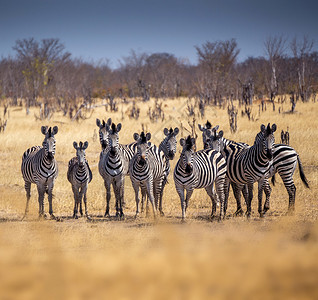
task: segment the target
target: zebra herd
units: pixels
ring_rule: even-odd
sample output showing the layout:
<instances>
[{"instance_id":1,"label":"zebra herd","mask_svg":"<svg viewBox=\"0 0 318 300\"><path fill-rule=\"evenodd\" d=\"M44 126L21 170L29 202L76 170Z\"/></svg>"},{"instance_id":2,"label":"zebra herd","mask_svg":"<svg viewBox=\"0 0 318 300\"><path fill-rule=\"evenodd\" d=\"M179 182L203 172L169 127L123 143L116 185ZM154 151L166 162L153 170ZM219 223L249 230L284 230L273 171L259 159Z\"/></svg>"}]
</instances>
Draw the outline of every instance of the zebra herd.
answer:
<instances>
[{"instance_id":1,"label":"zebra herd","mask_svg":"<svg viewBox=\"0 0 318 300\"><path fill-rule=\"evenodd\" d=\"M260 131L256 136L254 145L250 146L244 143L239 143L226 139L223 135L223 131L218 132L219 126L213 127L208 120L205 125L198 127L202 132L204 150L194 151L195 139L190 136L179 139L182 150L179 159L176 164L173 175L176 189L181 201L182 219L184 221L187 208L194 189L204 188L211 199L212 205L211 219L217 217L216 211L218 203L220 208L218 219L222 219L226 215L230 185L232 187L237 204L235 215L242 215L241 192L244 196L247 208L246 214L248 218L251 214L251 204L253 196L253 183L258 182L258 211L261 217L269 210L271 189L269 182L269 177L275 184L275 172L280 174L289 195L289 203L288 212L293 213L294 209L296 188L292 178L298 161L301 180L309 188L299 156L292 147L282 144L275 144L274 134L277 125L262 125ZM124 219L124 188L125 176L129 176L135 193L136 209L136 218L139 214L139 189L141 192L141 212L150 202L155 219L159 209L160 216L164 215L162 205L163 193L171 169L169 161L174 159L177 148L177 136L179 132L178 128L163 129L165 137L158 147L151 142L151 133L133 133L134 142L127 145L119 144L119 133L122 127L120 123L116 125L110 118L106 122L96 119L96 124L99 129L99 135L101 150L99 161L99 172L104 181L106 192L106 204L105 217L110 217L111 186L113 186L116 202L116 218ZM58 126L51 127L41 126L41 132L45 136L42 146L34 146L25 151L22 157L21 169L24 180L27 200L24 219L28 212L31 183L36 184L38 192L39 212L39 217L44 217L44 194L48 193L49 209L50 218L54 219L52 204L52 192L55 180L58 175L58 166L54 157L55 153L55 136L58 132ZM87 208L87 199L86 195L88 184L92 179L92 173L85 157L85 151L88 146L88 141L78 144L74 141L73 145L77 154L68 163L67 179L71 183L74 196L74 209L73 218L78 218L78 213L83 216L82 198L84 202L86 218L90 219ZM264 190L266 197L264 207L262 207L262 196Z\"/></svg>"}]
</instances>

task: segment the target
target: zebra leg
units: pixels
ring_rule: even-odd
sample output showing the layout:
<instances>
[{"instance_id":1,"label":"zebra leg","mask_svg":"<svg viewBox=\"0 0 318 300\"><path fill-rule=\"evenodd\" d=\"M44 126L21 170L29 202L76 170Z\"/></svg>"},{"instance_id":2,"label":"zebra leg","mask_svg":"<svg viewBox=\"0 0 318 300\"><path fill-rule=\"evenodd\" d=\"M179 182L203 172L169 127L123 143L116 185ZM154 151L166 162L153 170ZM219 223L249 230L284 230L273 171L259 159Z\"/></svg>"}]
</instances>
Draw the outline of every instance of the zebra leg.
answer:
<instances>
[{"instance_id":1,"label":"zebra leg","mask_svg":"<svg viewBox=\"0 0 318 300\"><path fill-rule=\"evenodd\" d=\"M185 212L187 210L190 198L191 198L193 191L194 190L187 190L185 202Z\"/></svg>"},{"instance_id":2,"label":"zebra leg","mask_svg":"<svg viewBox=\"0 0 318 300\"><path fill-rule=\"evenodd\" d=\"M266 199L264 205L263 212L263 214L264 216L269 209L270 207L270 198L271 192L272 190L268 181L268 180L267 178L264 186L264 190L266 197Z\"/></svg>"},{"instance_id":3,"label":"zebra leg","mask_svg":"<svg viewBox=\"0 0 318 300\"><path fill-rule=\"evenodd\" d=\"M22 220L24 220L24 219L27 215L29 211L29 202L31 195L31 183L29 182L25 182L26 197L27 197L25 212L23 217Z\"/></svg>"},{"instance_id":4,"label":"zebra leg","mask_svg":"<svg viewBox=\"0 0 318 300\"><path fill-rule=\"evenodd\" d=\"M226 176L224 182L224 210L227 211L228 203L229 194L230 188L230 181L228 177L229 176Z\"/></svg>"},{"instance_id":5,"label":"zebra leg","mask_svg":"<svg viewBox=\"0 0 318 300\"><path fill-rule=\"evenodd\" d=\"M261 178L258 182L258 211L260 215L260 217L263 217L262 205L262 201L263 191L265 183L265 178Z\"/></svg>"},{"instance_id":6,"label":"zebra leg","mask_svg":"<svg viewBox=\"0 0 318 300\"><path fill-rule=\"evenodd\" d=\"M54 184L54 183L52 180L48 185L48 196L49 208L49 212L51 219L56 219L53 213L52 200L53 195L52 195Z\"/></svg>"},{"instance_id":7,"label":"zebra leg","mask_svg":"<svg viewBox=\"0 0 318 300\"><path fill-rule=\"evenodd\" d=\"M134 189L135 195L136 207L136 211L135 218L137 218L139 214L139 185L135 182L132 179L132 185Z\"/></svg>"},{"instance_id":8,"label":"zebra leg","mask_svg":"<svg viewBox=\"0 0 318 300\"><path fill-rule=\"evenodd\" d=\"M116 183L116 188L118 195L118 215L120 219L122 219L124 218L123 207L123 203L124 185L123 178L120 178Z\"/></svg>"},{"instance_id":9,"label":"zebra leg","mask_svg":"<svg viewBox=\"0 0 318 300\"><path fill-rule=\"evenodd\" d=\"M246 206L247 205L248 199L248 188L246 184L244 186L243 184L242 192L245 202Z\"/></svg>"},{"instance_id":10,"label":"zebra leg","mask_svg":"<svg viewBox=\"0 0 318 300\"><path fill-rule=\"evenodd\" d=\"M74 185L72 188L73 189L74 199L74 207L73 218L78 219L78 212L79 196L79 192L78 187L77 189Z\"/></svg>"},{"instance_id":11,"label":"zebra leg","mask_svg":"<svg viewBox=\"0 0 318 300\"><path fill-rule=\"evenodd\" d=\"M224 190L225 177L224 176L220 176L216 178L215 182L217 193L220 203L220 214L219 218L220 220L224 219L224 218L226 214L226 209L224 205L224 201L225 197Z\"/></svg>"},{"instance_id":12,"label":"zebra leg","mask_svg":"<svg viewBox=\"0 0 318 300\"><path fill-rule=\"evenodd\" d=\"M38 192L39 211L39 218L45 217L44 216L44 197L45 189L42 185L38 184L37 186Z\"/></svg>"},{"instance_id":13,"label":"zebra leg","mask_svg":"<svg viewBox=\"0 0 318 300\"><path fill-rule=\"evenodd\" d=\"M79 204L80 208L79 211L81 216L83 216L82 204L83 194L83 187L81 187L79 197Z\"/></svg>"},{"instance_id":14,"label":"zebra leg","mask_svg":"<svg viewBox=\"0 0 318 300\"><path fill-rule=\"evenodd\" d=\"M286 188L288 192L289 196L289 204L287 214L290 215L294 215L295 209L295 201L296 191L296 187L292 181L292 185L287 187Z\"/></svg>"},{"instance_id":15,"label":"zebra leg","mask_svg":"<svg viewBox=\"0 0 318 300\"><path fill-rule=\"evenodd\" d=\"M109 210L109 206L111 195L111 188L109 180L105 180L104 183L106 190L106 209L104 217L110 217Z\"/></svg>"},{"instance_id":16,"label":"zebra leg","mask_svg":"<svg viewBox=\"0 0 318 300\"><path fill-rule=\"evenodd\" d=\"M88 184L86 184L83 189L84 189L83 196L84 203L85 209L85 214L88 220L91 220L91 218L88 213L87 204L87 198L86 194L87 192L87 188Z\"/></svg>"},{"instance_id":17,"label":"zebra leg","mask_svg":"<svg viewBox=\"0 0 318 300\"><path fill-rule=\"evenodd\" d=\"M159 198L159 211L161 216L164 216L164 213L162 209L162 205L163 193L165 185L164 181L161 188L161 190Z\"/></svg>"},{"instance_id":18,"label":"zebra leg","mask_svg":"<svg viewBox=\"0 0 318 300\"><path fill-rule=\"evenodd\" d=\"M205 188L205 189L211 200L212 204L211 219L213 220L215 218L217 202L216 200L216 196L215 192L213 188L213 184L209 186Z\"/></svg>"},{"instance_id":19,"label":"zebra leg","mask_svg":"<svg viewBox=\"0 0 318 300\"><path fill-rule=\"evenodd\" d=\"M184 191L184 189L182 188L178 188L176 187L177 192L180 198L181 203L182 217L182 221L186 220L185 219L185 215L186 211L185 206Z\"/></svg>"},{"instance_id":20,"label":"zebra leg","mask_svg":"<svg viewBox=\"0 0 318 300\"><path fill-rule=\"evenodd\" d=\"M231 181L231 185L233 190L234 196L236 200L237 204L237 209L235 213L234 212L234 216L240 216L244 213L243 212L241 205L241 192L244 187L244 185L232 182Z\"/></svg>"},{"instance_id":21,"label":"zebra leg","mask_svg":"<svg viewBox=\"0 0 318 300\"><path fill-rule=\"evenodd\" d=\"M153 182L151 177L147 182L146 184L147 190L147 194L150 202L151 202L153 213L154 219L156 219L156 212L157 210L155 206L155 201L153 193Z\"/></svg>"},{"instance_id":22,"label":"zebra leg","mask_svg":"<svg viewBox=\"0 0 318 300\"><path fill-rule=\"evenodd\" d=\"M249 219L251 215L251 205L253 197L253 183L248 183L248 199L247 208L246 215Z\"/></svg>"}]
</instances>

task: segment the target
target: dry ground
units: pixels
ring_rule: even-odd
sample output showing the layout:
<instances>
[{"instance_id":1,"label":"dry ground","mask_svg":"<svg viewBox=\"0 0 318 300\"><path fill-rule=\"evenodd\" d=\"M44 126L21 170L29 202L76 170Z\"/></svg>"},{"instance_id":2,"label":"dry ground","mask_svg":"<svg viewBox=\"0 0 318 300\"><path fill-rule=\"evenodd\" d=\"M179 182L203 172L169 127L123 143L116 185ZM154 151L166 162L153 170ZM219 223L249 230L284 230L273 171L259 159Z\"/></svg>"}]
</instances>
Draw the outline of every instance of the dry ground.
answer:
<instances>
[{"instance_id":1,"label":"dry ground","mask_svg":"<svg viewBox=\"0 0 318 300\"><path fill-rule=\"evenodd\" d=\"M230 217L221 223L209 221L211 203L204 191L195 191L192 197L186 224L180 224L180 204L171 176L164 195L164 209L166 216L155 222L144 217L134 221L135 202L129 177L126 181L126 221L102 218L105 208L105 190L98 169L100 147L98 139L94 140L94 129L99 135L94 119L112 117L114 121L124 123L120 138L121 143L130 143L134 132L140 132L142 122L153 135L152 141L158 144L163 137L163 127L186 125L186 99L180 100L167 100L164 105L166 121L152 124L145 116L149 104L141 105L141 117L138 121L130 120L125 113L128 106L120 107L119 113L107 113L103 107L96 109L90 119L76 123L56 113L50 122L35 121L33 110L27 118L23 109L11 109L7 130L0 138L0 299L23 299L58 298L77 299L87 298L154 299L199 299L206 298L229 299L237 298L248 299L260 298L313 299L318 297L318 204L317 160L318 138L318 103L297 104L297 114L278 114L278 107L287 112L289 105L282 106L277 104L275 113L269 108L259 116L257 105L252 110L257 121L253 122L239 116L238 123L239 131L234 135L230 134L226 110L208 107L205 119L199 121L202 125L208 118L214 125L219 124L228 138L252 144L261 124L276 123L279 128L275 138L280 141L280 131L288 126L291 137L291 144L300 155L311 189L307 189L302 185L297 168L294 178L297 188L295 217L284 216L288 203L288 196L279 176L271 197L271 208L266 218L260 219L257 214L257 200L253 200L253 217L248 221L243 217L236 218ZM61 218L61 223L51 220L37 221L38 206L36 189L33 185L29 217L21 223L26 200L20 168L22 153L32 145L41 145L43 137L40 131L41 125L58 125L56 158L59 164L59 175L54 190L55 197L53 201L55 214ZM88 191L88 205L93 221L89 222L84 218L72 220L73 200L70 183L66 180L67 162L76 153L72 146L74 140L89 141L87 156L94 176ZM231 195L228 211L229 215L235 211L235 201ZM114 199L112 195L112 212L114 216ZM199 149L202 144L200 136L198 143Z\"/></svg>"}]
</instances>

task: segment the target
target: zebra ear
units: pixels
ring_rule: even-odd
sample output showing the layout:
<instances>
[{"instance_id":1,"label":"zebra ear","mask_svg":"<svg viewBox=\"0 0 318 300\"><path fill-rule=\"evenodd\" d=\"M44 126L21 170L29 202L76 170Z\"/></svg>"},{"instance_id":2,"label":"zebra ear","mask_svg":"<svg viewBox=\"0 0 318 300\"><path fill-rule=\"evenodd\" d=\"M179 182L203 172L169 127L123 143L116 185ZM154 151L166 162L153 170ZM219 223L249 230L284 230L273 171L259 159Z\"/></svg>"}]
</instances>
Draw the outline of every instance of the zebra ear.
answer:
<instances>
[{"instance_id":1,"label":"zebra ear","mask_svg":"<svg viewBox=\"0 0 318 300\"><path fill-rule=\"evenodd\" d=\"M117 126L117 132L121 132L120 131L122 127L122 124L120 122Z\"/></svg>"},{"instance_id":2,"label":"zebra ear","mask_svg":"<svg viewBox=\"0 0 318 300\"><path fill-rule=\"evenodd\" d=\"M221 130L218 135L218 138L222 138L223 136L223 131Z\"/></svg>"},{"instance_id":3,"label":"zebra ear","mask_svg":"<svg viewBox=\"0 0 318 300\"><path fill-rule=\"evenodd\" d=\"M176 136L179 132L179 128L175 128L174 131L174 136Z\"/></svg>"},{"instance_id":4,"label":"zebra ear","mask_svg":"<svg viewBox=\"0 0 318 300\"><path fill-rule=\"evenodd\" d=\"M112 119L110 117L107 121L107 125L110 127L112 123Z\"/></svg>"},{"instance_id":5,"label":"zebra ear","mask_svg":"<svg viewBox=\"0 0 318 300\"><path fill-rule=\"evenodd\" d=\"M166 128L164 128L164 131L163 131L166 136L170 135L169 134L169 130Z\"/></svg>"},{"instance_id":6,"label":"zebra ear","mask_svg":"<svg viewBox=\"0 0 318 300\"><path fill-rule=\"evenodd\" d=\"M46 135L46 134L48 130L48 126L42 126L41 129L42 134L45 135Z\"/></svg>"},{"instance_id":7,"label":"zebra ear","mask_svg":"<svg viewBox=\"0 0 318 300\"><path fill-rule=\"evenodd\" d=\"M55 135L58 133L58 126L54 126L53 129L52 134Z\"/></svg>"},{"instance_id":8,"label":"zebra ear","mask_svg":"<svg viewBox=\"0 0 318 300\"><path fill-rule=\"evenodd\" d=\"M77 150L78 146L77 142L75 140L73 143L73 147Z\"/></svg>"},{"instance_id":9,"label":"zebra ear","mask_svg":"<svg viewBox=\"0 0 318 300\"><path fill-rule=\"evenodd\" d=\"M86 150L88 146L88 141L85 141L83 146L83 150Z\"/></svg>"},{"instance_id":10,"label":"zebra ear","mask_svg":"<svg viewBox=\"0 0 318 300\"><path fill-rule=\"evenodd\" d=\"M97 117L96 119L96 124L99 128L101 126L101 122Z\"/></svg>"},{"instance_id":11,"label":"zebra ear","mask_svg":"<svg viewBox=\"0 0 318 300\"><path fill-rule=\"evenodd\" d=\"M180 145L183 147L185 144L185 140L186 139L182 138L180 140Z\"/></svg>"},{"instance_id":12,"label":"zebra ear","mask_svg":"<svg viewBox=\"0 0 318 300\"><path fill-rule=\"evenodd\" d=\"M275 132L277 128L276 124L273 124L272 127L272 132Z\"/></svg>"},{"instance_id":13,"label":"zebra ear","mask_svg":"<svg viewBox=\"0 0 318 300\"><path fill-rule=\"evenodd\" d=\"M140 137L138 133L134 133L133 136L135 141L137 141Z\"/></svg>"},{"instance_id":14,"label":"zebra ear","mask_svg":"<svg viewBox=\"0 0 318 300\"><path fill-rule=\"evenodd\" d=\"M219 125L217 125L211 130L213 131L217 131L219 129Z\"/></svg>"},{"instance_id":15,"label":"zebra ear","mask_svg":"<svg viewBox=\"0 0 318 300\"><path fill-rule=\"evenodd\" d=\"M201 124L198 124L198 127L200 131L205 131L205 129L202 125L201 127Z\"/></svg>"},{"instance_id":16,"label":"zebra ear","mask_svg":"<svg viewBox=\"0 0 318 300\"><path fill-rule=\"evenodd\" d=\"M261 132L264 133L266 128L264 124L262 124L260 128Z\"/></svg>"},{"instance_id":17,"label":"zebra ear","mask_svg":"<svg viewBox=\"0 0 318 300\"><path fill-rule=\"evenodd\" d=\"M151 138L151 133L147 133L146 136L147 141L149 141Z\"/></svg>"}]
</instances>

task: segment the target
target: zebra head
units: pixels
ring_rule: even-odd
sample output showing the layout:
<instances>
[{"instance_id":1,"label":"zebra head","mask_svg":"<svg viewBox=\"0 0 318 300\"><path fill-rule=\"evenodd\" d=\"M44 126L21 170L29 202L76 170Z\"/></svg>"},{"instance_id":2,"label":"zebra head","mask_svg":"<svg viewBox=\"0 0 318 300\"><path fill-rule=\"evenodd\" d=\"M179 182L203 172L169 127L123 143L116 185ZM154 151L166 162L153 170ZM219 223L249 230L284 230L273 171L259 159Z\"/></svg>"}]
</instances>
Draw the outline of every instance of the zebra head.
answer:
<instances>
[{"instance_id":1,"label":"zebra head","mask_svg":"<svg viewBox=\"0 0 318 300\"><path fill-rule=\"evenodd\" d=\"M110 153L111 155L115 155L117 153L119 146L119 134L118 134L121 129L122 126L120 122L117 126L113 123L112 124L110 128L107 124L106 126L108 133L108 145L110 148Z\"/></svg>"},{"instance_id":2,"label":"zebra head","mask_svg":"<svg viewBox=\"0 0 318 300\"><path fill-rule=\"evenodd\" d=\"M112 122L111 118L108 119L106 124L104 120L101 122L97 117L96 122L96 124L99 128L99 135L100 143L102 147L102 150L104 150L107 148L108 144L108 132L106 128L106 125L111 126Z\"/></svg>"},{"instance_id":3,"label":"zebra head","mask_svg":"<svg viewBox=\"0 0 318 300\"><path fill-rule=\"evenodd\" d=\"M142 132L141 132L140 136L138 133L134 133L134 138L136 142L137 150L137 154L136 152L137 158L137 164L144 166L148 157L148 151L151 146L151 144L149 141L151 138L151 133L144 134L146 133Z\"/></svg>"},{"instance_id":4,"label":"zebra head","mask_svg":"<svg viewBox=\"0 0 318 300\"><path fill-rule=\"evenodd\" d=\"M74 147L76 151L76 155L78 160L79 166L83 166L84 165L86 161L86 157L85 150L86 150L88 146L88 142L87 141L83 144L80 140L79 147L76 141L73 142L73 147Z\"/></svg>"},{"instance_id":5,"label":"zebra head","mask_svg":"<svg viewBox=\"0 0 318 300\"><path fill-rule=\"evenodd\" d=\"M255 142L255 144L257 139L260 144L261 142L263 152L266 153L266 157L269 159L272 159L272 150L275 142L274 133L275 132L277 128L276 124L273 124L271 128L269 122L266 128L262 123L261 127L261 131L256 137ZM262 134L262 137L258 135Z\"/></svg>"},{"instance_id":6,"label":"zebra head","mask_svg":"<svg viewBox=\"0 0 318 300\"><path fill-rule=\"evenodd\" d=\"M210 148L219 152L222 152L224 149L224 142L222 138L223 138L223 133L222 129L218 134L216 130L214 130L211 134L210 130L208 133L207 131L207 135L209 139L209 148Z\"/></svg>"},{"instance_id":7,"label":"zebra head","mask_svg":"<svg viewBox=\"0 0 318 300\"><path fill-rule=\"evenodd\" d=\"M202 136L204 149L208 149L210 146L210 137L211 135L213 132L218 130L219 126L219 125L212 127L212 125L208 120L204 126L201 126L199 123L198 126L200 131L202 131ZM209 131L211 133L210 135L208 135Z\"/></svg>"},{"instance_id":8,"label":"zebra head","mask_svg":"<svg viewBox=\"0 0 318 300\"><path fill-rule=\"evenodd\" d=\"M180 145L183 147L180 158L182 168L185 169L186 173L192 173L193 169L193 156L194 152L193 147L195 144L195 140L193 137L192 139L190 135L186 138L188 139L181 138L183 139L180 139Z\"/></svg>"},{"instance_id":9,"label":"zebra head","mask_svg":"<svg viewBox=\"0 0 318 300\"><path fill-rule=\"evenodd\" d=\"M43 141L42 145L44 149L46 157L51 160L54 158L55 152L55 145L56 141L54 136L56 135L58 131L58 127L56 126L53 127L53 130L50 126L48 129L48 126L42 126L41 129L42 134L45 135L44 141Z\"/></svg>"},{"instance_id":10,"label":"zebra head","mask_svg":"<svg viewBox=\"0 0 318 300\"><path fill-rule=\"evenodd\" d=\"M173 160L175 155L176 151L177 142L176 137L179 132L179 129L177 128L168 130L167 128L164 128L165 139L163 140L161 144L161 148L163 151L165 155L169 160Z\"/></svg>"}]
</instances>

